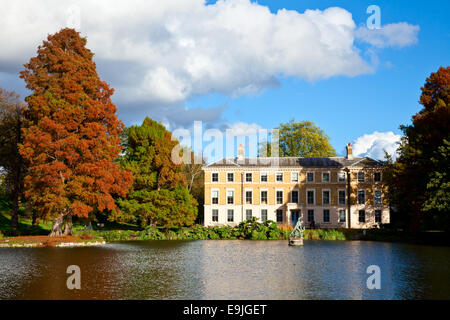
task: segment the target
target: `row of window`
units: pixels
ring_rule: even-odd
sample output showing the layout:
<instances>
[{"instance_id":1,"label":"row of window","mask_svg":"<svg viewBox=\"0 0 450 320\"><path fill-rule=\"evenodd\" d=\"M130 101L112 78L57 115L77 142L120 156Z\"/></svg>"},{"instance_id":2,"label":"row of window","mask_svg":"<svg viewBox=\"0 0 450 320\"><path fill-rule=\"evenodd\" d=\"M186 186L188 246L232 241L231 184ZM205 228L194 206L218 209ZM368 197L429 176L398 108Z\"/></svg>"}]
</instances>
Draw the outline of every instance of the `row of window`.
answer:
<instances>
[{"instance_id":1,"label":"row of window","mask_svg":"<svg viewBox=\"0 0 450 320\"><path fill-rule=\"evenodd\" d=\"M307 209L307 221L310 223L315 221L315 209ZM366 214L365 210L358 210L358 223L366 223ZM330 222L330 209L323 209L323 214L322 216L324 224ZM342 223L346 222L346 210L342 209L338 211L339 222ZM212 222L219 222L219 209L212 209ZM234 209L227 209L227 222L234 222ZM382 219L382 210L375 210L375 223L381 223ZM283 210L276 210L276 222L281 223L283 222ZM261 209L261 217L260 221L263 222L267 221L267 209ZM245 217L246 220L250 220L253 216L252 209L247 209Z\"/></svg>"},{"instance_id":2,"label":"row of window","mask_svg":"<svg viewBox=\"0 0 450 320\"><path fill-rule=\"evenodd\" d=\"M358 172L357 176L358 182L366 182L366 174L363 172ZM299 182L299 172L291 172L291 182ZM314 172L306 172L306 182L314 182ZM322 182L330 182L330 172L322 172ZM346 178L346 172L338 172L338 182L345 182ZM260 174L260 182L268 182L268 173L262 172ZM376 171L373 175L373 179L376 183L381 181L381 173ZM279 172L280 173L275 173L275 182L283 182L283 173ZM211 182L219 182L219 173L211 173ZM253 182L253 173L245 173L245 182ZM234 182L234 172L227 172L227 182Z\"/></svg>"},{"instance_id":3,"label":"row of window","mask_svg":"<svg viewBox=\"0 0 450 320\"><path fill-rule=\"evenodd\" d=\"M326 205L330 204L331 193L330 190L322 190L322 204ZM357 198L358 204L366 204L366 190L357 190ZM315 190L307 190L306 197L306 203L314 205L315 203ZM346 205L346 190L338 190L338 205ZM382 205L382 190L374 190L374 205ZM299 203L299 190L292 190L290 193L290 203ZM219 190L211 190L211 204L219 204ZM249 190L245 190L245 204L253 204L253 191ZM261 190L260 197L261 204L268 204L268 190ZM276 198L275 200L276 204L283 204L284 196L282 190L276 190ZM227 204L234 204L234 190L227 190Z\"/></svg>"}]
</instances>

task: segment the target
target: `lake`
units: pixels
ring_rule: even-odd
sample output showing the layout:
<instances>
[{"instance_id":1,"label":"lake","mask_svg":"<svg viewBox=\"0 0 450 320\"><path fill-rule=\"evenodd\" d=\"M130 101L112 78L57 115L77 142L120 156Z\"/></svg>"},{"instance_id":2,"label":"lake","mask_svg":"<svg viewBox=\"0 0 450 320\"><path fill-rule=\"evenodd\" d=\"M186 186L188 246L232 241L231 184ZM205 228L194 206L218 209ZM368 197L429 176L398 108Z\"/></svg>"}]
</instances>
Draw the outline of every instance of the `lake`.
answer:
<instances>
[{"instance_id":1,"label":"lake","mask_svg":"<svg viewBox=\"0 0 450 320\"><path fill-rule=\"evenodd\" d=\"M393 243L358 241L305 241L304 247L289 247L286 241L143 241L110 243L102 247L62 248L0 248L0 299L450 299L450 248ZM81 290L67 290L66 281L69 276L65 271L69 265L78 265L81 270ZM365 271L369 265L379 265L381 273L381 289L368 290L366 281L369 276Z\"/></svg>"}]
</instances>

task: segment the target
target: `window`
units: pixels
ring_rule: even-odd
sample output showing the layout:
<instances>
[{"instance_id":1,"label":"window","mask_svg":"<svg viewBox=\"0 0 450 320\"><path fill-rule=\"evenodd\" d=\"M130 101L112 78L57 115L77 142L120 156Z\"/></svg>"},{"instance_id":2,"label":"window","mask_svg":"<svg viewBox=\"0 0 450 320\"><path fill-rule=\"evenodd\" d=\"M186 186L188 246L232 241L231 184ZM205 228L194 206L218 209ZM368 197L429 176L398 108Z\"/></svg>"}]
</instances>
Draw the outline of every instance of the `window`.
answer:
<instances>
[{"instance_id":1,"label":"window","mask_svg":"<svg viewBox=\"0 0 450 320\"><path fill-rule=\"evenodd\" d=\"M307 182L314 182L314 173L312 172L307 172Z\"/></svg>"},{"instance_id":2,"label":"window","mask_svg":"<svg viewBox=\"0 0 450 320\"><path fill-rule=\"evenodd\" d=\"M307 204L314 204L314 190L308 190L307 193Z\"/></svg>"},{"instance_id":3,"label":"window","mask_svg":"<svg viewBox=\"0 0 450 320\"><path fill-rule=\"evenodd\" d=\"M232 190L228 190L227 193L227 204L233 204L234 202L234 191Z\"/></svg>"},{"instance_id":4,"label":"window","mask_svg":"<svg viewBox=\"0 0 450 320\"><path fill-rule=\"evenodd\" d=\"M338 204L341 205L345 205L346 203L346 191L344 190L339 190L338 193Z\"/></svg>"},{"instance_id":5,"label":"window","mask_svg":"<svg viewBox=\"0 0 450 320\"><path fill-rule=\"evenodd\" d=\"M212 182L218 182L219 180L219 174L217 173L212 173Z\"/></svg>"},{"instance_id":6,"label":"window","mask_svg":"<svg viewBox=\"0 0 450 320\"><path fill-rule=\"evenodd\" d=\"M346 173L344 172L339 172L338 175L338 182L345 182L346 178Z\"/></svg>"},{"instance_id":7,"label":"window","mask_svg":"<svg viewBox=\"0 0 450 320\"><path fill-rule=\"evenodd\" d=\"M219 190L212 190L212 204L218 204L219 200Z\"/></svg>"},{"instance_id":8,"label":"window","mask_svg":"<svg viewBox=\"0 0 450 320\"><path fill-rule=\"evenodd\" d=\"M381 180L381 172L375 172L374 175L374 181L376 182L380 182Z\"/></svg>"},{"instance_id":9,"label":"window","mask_svg":"<svg viewBox=\"0 0 450 320\"><path fill-rule=\"evenodd\" d=\"M229 222L233 222L234 220L234 210L232 209L228 209L227 212L227 221Z\"/></svg>"},{"instance_id":10,"label":"window","mask_svg":"<svg viewBox=\"0 0 450 320\"><path fill-rule=\"evenodd\" d=\"M323 190L322 193L322 201L324 205L326 205L330 204L330 191L328 190Z\"/></svg>"},{"instance_id":11,"label":"window","mask_svg":"<svg viewBox=\"0 0 450 320\"><path fill-rule=\"evenodd\" d=\"M252 173L246 173L246 182L252 182Z\"/></svg>"},{"instance_id":12,"label":"window","mask_svg":"<svg viewBox=\"0 0 450 320\"><path fill-rule=\"evenodd\" d=\"M358 172L357 179L358 177L358 182L364 182L365 180L365 173L363 172Z\"/></svg>"},{"instance_id":13,"label":"window","mask_svg":"<svg viewBox=\"0 0 450 320\"><path fill-rule=\"evenodd\" d=\"M283 221L283 211L281 210L276 210L276 219L278 223L284 222Z\"/></svg>"},{"instance_id":14,"label":"window","mask_svg":"<svg viewBox=\"0 0 450 320\"><path fill-rule=\"evenodd\" d=\"M298 203L299 195L299 194L298 190L292 190L291 193L291 202L294 203Z\"/></svg>"},{"instance_id":15,"label":"window","mask_svg":"<svg viewBox=\"0 0 450 320\"><path fill-rule=\"evenodd\" d=\"M382 219L382 211L380 210L375 210L375 222L377 223L381 223Z\"/></svg>"},{"instance_id":16,"label":"window","mask_svg":"<svg viewBox=\"0 0 450 320\"><path fill-rule=\"evenodd\" d=\"M365 204L365 190L358 190L357 194L358 204Z\"/></svg>"},{"instance_id":17,"label":"window","mask_svg":"<svg viewBox=\"0 0 450 320\"><path fill-rule=\"evenodd\" d=\"M234 180L234 173L227 173L227 181L229 182L233 182Z\"/></svg>"},{"instance_id":18,"label":"window","mask_svg":"<svg viewBox=\"0 0 450 320\"><path fill-rule=\"evenodd\" d=\"M247 209L246 212L246 220L248 220L252 219L252 211L251 209Z\"/></svg>"},{"instance_id":19,"label":"window","mask_svg":"<svg viewBox=\"0 0 450 320\"><path fill-rule=\"evenodd\" d=\"M212 212L212 221L214 222L218 222L218 209L213 209Z\"/></svg>"},{"instance_id":20,"label":"window","mask_svg":"<svg viewBox=\"0 0 450 320\"><path fill-rule=\"evenodd\" d=\"M365 210L359 210L359 216L358 218L360 219L358 219L360 223L365 223Z\"/></svg>"},{"instance_id":21,"label":"window","mask_svg":"<svg viewBox=\"0 0 450 320\"><path fill-rule=\"evenodd\" d=\"M283 191L276 191L276 203L278 204L282 204L283 202Z\"/></svg>"},{"instance_id":22,"label":"window","mask_svg":"<svg viewBox=\"0 0 450 320\"><path fill-rule=\"evenodd\" d=\"M374 205L382 205L382 192L379 190L375 190L374 193Z\"/></svg>"},{"instance_id":23,"label":"window","mask_svg":"<svg viewBox=\"0 0 450 320\"><path fill-rule=\"evenodd\" d=\"M330 182L330 173L328 172L323 172L322 175L322 182Z\"/></svg>"},{"instance_id":24,"label":"window","mask_svg":"<svg viewBox=\"0 0 450 320\"><path fill-rule=\"evenodd\" d=\"M342 209L340 210L339 211L339 222L341 222L341 223L346 221L346 211Z\"/></svg>"},{"instance_id":25,"label":"window","mask_svg":"<svg viewBox=\"0 0 450 320\"><path fill-rule=\"evenodd\" d=\"M267 221L267 209L262 209L261 212L261 221L263 222Z\"/></svg>"},{"instance_id":26,"label":"window","mask_svg":"<svg viewBox=\"0 0 450 320\"><path fill-rule=\"evenodd\" d=\"M252 204L252 191L246 191L245 194L246 204Z\"/></svg>"},{"instance_id":27,"label":"window","mask_svg":"<svg viewBox=\"0 0 450 320\"><path fill-rule=\"evenodd\" d=\"M283 173L276 173L276 181L279 182L283 182Z\"/></svg>"},{"instance_id":28,"label":"window","mask_svg":"<svg viewBox=\"0 0 450 320\"><path fill-rule=\"evenodd\" d=\"M265 191L261 191L261 203L266 204L267 204L268 200L268 192L264 190Z\"/></svg>"},{"instance_id":29,"label":"window","mask_svg":"<svg viewBox=\"0 0 450 320\"><path fill-rule=\"evenodd\" d=\"M291 182L298 182L298 172L292 172L291 175Z\"/></svg>"},{"instance_id":30,"label":"window","mask_svg":"<svg viewBox=\"0 0 450 320\"><path fill-rule=\"evenodd\" d=\"M309 209L307 212L307 221L309 222L313 222L314 220L314 211L313 209Z\"/></svg>"},{"instance_id":31,"label":"window","mask_svg":"<svg viewBox=\"0 0 450 320\"><path fill-rule=\"evenodd\" d=\"M323 222L330 222L330 210L328 209L324 209L323 212Z\"/></svg>"},{"instance_id":32,"label":"window","mask_svg":"<svg viewBox=\"0 0 450 320\"><path fill-rule=\"evenodd\" d=\"M261 173L261 174L260 178L261 182L267 182L267 173Z\"/></svg>"}]
</instances>

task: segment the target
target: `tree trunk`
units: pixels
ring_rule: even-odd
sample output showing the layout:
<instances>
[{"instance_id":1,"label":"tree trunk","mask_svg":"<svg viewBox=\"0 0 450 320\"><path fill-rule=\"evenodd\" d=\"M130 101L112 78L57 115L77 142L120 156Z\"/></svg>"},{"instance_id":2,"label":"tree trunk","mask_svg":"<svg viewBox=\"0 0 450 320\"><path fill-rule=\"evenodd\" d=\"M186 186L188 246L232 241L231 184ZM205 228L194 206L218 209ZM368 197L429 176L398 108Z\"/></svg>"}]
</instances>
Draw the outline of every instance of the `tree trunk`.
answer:
<instances>
[{"instance_id":1,"label":"tree trunk","mask_svg":"<svg viewBox=\"0 0 450 320\"><path fill-rule=\"evenodd\" d=\"M38 226L40 221L38 214L39 213L35 210L33 210L32 217L32 226Z\"/></svg>"},{"instance_id":2,"label":"tree trunk","mask_svg":"<svg viewBox=\"0 0 450 320\"><path fill-rule=\"evenodd\" d=\"M19 201L19 194L16 188L13 192L12 199L13 197L12 202L11 223L12 230L14 234L17 233L18 229L18 221Z\"/></svg>"},{"instance_id":3,"label":"tree trunk","mask_svg":"<svg viewBox=\"0 0 450 320\"><path fill-rule=\"evenodd\" d=\"M62 215L60 215L54 219L51 232L49 235L51 237L62 236L63 234L62 228L63 224L64 216Z\"/></svg>"},{"instance_id":4,"label":"tree trunk","mask_svg":"<svg viewBox=\"0 0 450 320\"><path fill-rule=\"evenodd\" d=\"M73 235L72 222L72 214L68 214L65 218L65 224L64 235L67 236L71 236Z\"/></svg>"}]
</instances>

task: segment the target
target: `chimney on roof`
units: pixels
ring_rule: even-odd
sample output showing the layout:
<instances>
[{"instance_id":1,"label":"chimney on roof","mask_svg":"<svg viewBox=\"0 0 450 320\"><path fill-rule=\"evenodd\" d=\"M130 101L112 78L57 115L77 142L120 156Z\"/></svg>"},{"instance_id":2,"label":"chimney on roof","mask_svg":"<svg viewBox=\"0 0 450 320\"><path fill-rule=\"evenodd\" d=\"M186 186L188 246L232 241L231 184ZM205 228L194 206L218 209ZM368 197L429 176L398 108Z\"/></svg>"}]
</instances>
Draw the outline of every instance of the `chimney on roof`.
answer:
<instances>
[{"instance_id":1,"label":"chimney on roof","mask_svg":"<svg viewBox=\"0 0 450 320\"><path fill-rule=\"evenodd\" d=\"M243 161L244 159L244 148L242 144L240 144L238 148L238 159L239 161Z\"/></svg>"},{"instance_id":2,"label":"chimney on roof","mask_svg":"<svg viewBox=\"0 0 450 320\"><path fill-rule=\"evenodd\" d=\"M346 159L350 159L349 160L353 159L352 147L350 141L346 147L347 155L346 154Z\"/></svg>"}]
</instances>

